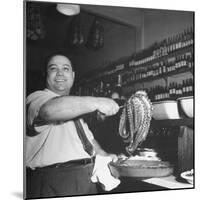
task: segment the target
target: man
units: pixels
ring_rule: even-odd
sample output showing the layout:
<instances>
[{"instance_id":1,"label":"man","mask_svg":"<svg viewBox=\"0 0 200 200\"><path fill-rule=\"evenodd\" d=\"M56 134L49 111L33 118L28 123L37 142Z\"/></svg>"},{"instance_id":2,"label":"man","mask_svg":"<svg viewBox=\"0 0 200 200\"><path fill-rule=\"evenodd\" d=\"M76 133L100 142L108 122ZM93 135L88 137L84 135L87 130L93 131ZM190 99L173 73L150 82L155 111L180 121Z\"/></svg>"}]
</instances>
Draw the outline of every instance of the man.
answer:
<instances>
[{"instance_id":1,"label":"man","mask_svg":"<svg viewBox=\"0 0 200 200\"><path fill-rule=\"evenodd\" d=\"M97 154L104 155L108 155L101 148L94 138L93 135L85 123L79 117L84 114L96 111L100 112L107 116L115 115L119 111L119 106L112 99L100 97L89 97L69 96L72 85L73 86L75 75L71 62L65 55L57 54L52 56L48 59L46 71L46 89L32 93L27 98L27 121L28 127L26 141L27 193L27 198L51 197L88 194L97 194L96 184L91 182L91 178L94 164L93 159ZM92 146L92 152L88 153L82 140L79 132L84 133ZM110 154L111 158L116 160L116 155Z\"/></svg>"}]
</instances>

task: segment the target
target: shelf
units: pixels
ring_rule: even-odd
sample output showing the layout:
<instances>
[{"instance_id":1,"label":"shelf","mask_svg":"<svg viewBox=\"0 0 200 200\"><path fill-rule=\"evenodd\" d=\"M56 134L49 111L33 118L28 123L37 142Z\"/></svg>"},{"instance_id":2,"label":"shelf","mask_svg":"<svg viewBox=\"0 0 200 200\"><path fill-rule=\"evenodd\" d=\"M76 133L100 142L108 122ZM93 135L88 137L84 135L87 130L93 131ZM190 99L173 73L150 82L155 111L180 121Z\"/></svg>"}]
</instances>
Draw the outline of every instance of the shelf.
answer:
<instances>
[{"instance_id":1,"label":"shelf","mask_svg":"<svg viewBox=\"0 0 200 200\"><path fill-rule=\"evenodd\" d=\"M134 67L136 68L140 68L141 66L141 68L146 66L147 65L148 65L159 62L163 60L165 60L178 54L180 54L184 53L188 51L193 51L194 47L194 45L189 45L191 46L188 46L181 48L169 53L169 54L162 56L159 57L145 63L135 66ZM133 67L129 67L129 68L133 68Z\"/></svg>"},{"instance_id":2,"label":"shelf","mask_svg":"<svg viewBox=\"0 0 200 200\"><path fill-rule=\"evenodd\" d=\"M125 87L131 85L133 83L147 82L150 81L158 79L167 77L172 76L183 73L187 72L191 72L193 75L193 70L190 68L181 68L179 69L174 71L168 72L165 73L157 76L144 78L142 79L132 81L128 83L122 85L122 87Z\"/></svg>"},{"instance_id":3,"label":"shelf","mask_svg":"<svg viewBox=\"0 0 200 200\"><path fill-rule=\"evenodd\" d=\"M134 75L133 79L137 76L135 76L137 70L141 68L145 68L150 69L155 71L154 66L149 66L156 64L161 62L159 61L168 61L170 65L172 59L177 56L180 55L186 54L187 52L191 52L191 54L194 50L194 46L192 43L191 45L181 48L162 56L156 58L145 63L139 65L129 66L130 62L131 62L131 58L126 57L126 59L120 60L120 62L113 63L115 62L109 63L102 69L91 72L90 71L90 76L84 76L86 77L77 83L78 87L79 86L87 88L91 88L91 86L98 89L98 87L100 87L101 82L104 82L104 86L108 82L111 86L115 86L119 81L118 77L119 73L121 76L122 84L121 84L124 89L128 88L132 86L133 84L138 83L142 83L147 82L147 83L154 80L163 79L168 87L169 84L168 79L170 77L174 77L178 75L182 75L184 73L191 73L192 77L194 74L194 68L192 63L191 62L192 66L188 65L180 67L180 65L179 64L179 68L173 71L163 73L156 76L152 76L140 79L135 80L131 80L131 76ZM166 65L166 69L167 71L167 67Z\"/></svg>"},{"instance_id":4,"label":"shelf","mask_svg":"<svg viewBox=\"0 0 200 200\"><path fill-rule=\"evenodd\" d=\"M152 126L163 127L165 127L168 126L166 127L173 126L171 127L175 126L173 127L177 126L175 127L184 126L192 126L193 128L194 122L194 118L184 118L180 119L175 119L159 120L152 120Z\"/></svg>"},{"instance_id":5,"label":"shelf","mask_svg":"<svg viewBox=\"0 0 200 200\"><path fill-rule=\"evenodd\" d=\"M146 62L146 63L135 66L129 66L125 67L122 69L117 69L116 66L109 69L109 70L104 69L106 70L102 72L100 72L93 77L90 81L98 79L102 79L100 78L112 75L116 75L120 74L122 75L127 73L131 73L132 70L137 68L141 68L154 63L159 62L162 60L164 60L174 56L174 55L183 53L188 51L192 51L194 47L193 45L189 45L191 46L184 47L169 53L168 55L163 56L156 58L153 60ZM142 81L151 80L157 78L158 76L149 78L151 77L149 77L144 79L142 79ZM170 73L165 73L164 77L166 74L170 74L173 72L168 72ZM124 63L124 67L125 66L128 64ZM139 81L137 80L136 80L132 82ZM110 67L106 68L108 69ZM190 71L189 69L188 71Z\"/></svg>"}]
</instances>

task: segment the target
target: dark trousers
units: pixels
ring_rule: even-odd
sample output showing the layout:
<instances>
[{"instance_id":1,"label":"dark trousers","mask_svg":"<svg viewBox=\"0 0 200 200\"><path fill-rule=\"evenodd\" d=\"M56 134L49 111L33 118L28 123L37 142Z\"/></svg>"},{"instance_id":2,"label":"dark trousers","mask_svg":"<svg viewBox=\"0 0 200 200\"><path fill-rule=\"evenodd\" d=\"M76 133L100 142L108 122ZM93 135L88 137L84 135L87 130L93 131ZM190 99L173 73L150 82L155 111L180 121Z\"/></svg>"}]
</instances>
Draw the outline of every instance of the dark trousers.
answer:
<instances>
[{"instance_id":1,"label":"dark trousers","mask_svg":"<svg viewBox=\"0 0 200 200\"><path fill-rule=\"evenodd\" d=\"M26 197L28 198L55 197L80 195L97 194L98 190L96 184L92 183L90 179L91 178L94 164L92 163L85 165L80 165L65 167L44 168L32 170L27 167L26 174Z\"/></svg>"}]
</instances>

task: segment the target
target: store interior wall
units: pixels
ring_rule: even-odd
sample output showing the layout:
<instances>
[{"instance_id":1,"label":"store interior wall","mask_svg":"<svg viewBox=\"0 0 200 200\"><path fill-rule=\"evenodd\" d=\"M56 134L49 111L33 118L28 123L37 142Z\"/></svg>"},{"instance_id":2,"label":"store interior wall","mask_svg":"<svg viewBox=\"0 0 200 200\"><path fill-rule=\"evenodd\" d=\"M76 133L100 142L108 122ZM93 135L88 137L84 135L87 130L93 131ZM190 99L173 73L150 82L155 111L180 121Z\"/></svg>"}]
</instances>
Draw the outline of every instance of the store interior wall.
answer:
<instances>
[{"instance_id":1,"label":"store interior wall","mask_svg":"<svg viewBox=\"0 0 200 200\"><path fill-rule=\"evenodd\" d=\"M151 9L149 10L144 10L144 48L146 48L152 44L156 41L160 41L164 39L184 31L184 29L188 28L192 26L193 26L194 21L194 17L193 12L183 11L162 10L159 10Z\"/></svg>"},{"instance_id":2,"label":"store interior wall","mask_svg":"<svg viewBox=\"0 0 200 200\"><path fill-rule=\"evenodd\" d=\"M193 12L183 11L163 10L147 9L143 9L142 15L143 21L141 29L142 29L141 49L143 49L147 48L154 43L175 35L182 32L186 29L193 26L194 22L194 14ZM164 86L166 85L166 81L163 79L157 79L157 80L149 82L145 82L142 84L133 84L124 89L124 94L129 94L137 90L141 90L145 88L149 89L149 88L157 86L157 85ZM182 83L183 80L192 78L193 76L190 71L185 73L177 74L176 76L168 77L168 85L172 82Z\"/></svg>"},{"instance_id":3,"label":"store interior wall","mask_svg":"<svg viewBox=\"0 0 200 200\"><path fill-rule=\"evenodd\" d=\"M89 49L84 45L86 44L76 47L71 47L68 43L68 35L71 18L57 13L53 13L44 12L44 25L46 29L46 39L39 41L27 41L26 46L26 64L25 68L27 77L27 94L37 89L44 87L44 83L42 75L44 68L44 58L48 55L55 51L60 50L67 53L65 54L73 55L73 63L76 69L76 77L82 76L93 70L100 68L106 67L110 63L119 59L120 58L129 56L135 51L136 45L136 28L124 25L102 18L98 18L104 29L104 47L97 50ZM96 16L86 13L81 13L81 22L82 30L86 43L89 32L91 26Z\"/></svg>"},{"instance_id":4,"label":"store interior wall","mask_svg":"<svg viewBox=\"0 0 200 200\"><path fill-rule=\"evenodd\" d=\"M54 51L62 50L68 54L73 54L73 62L76 67L76 77L82 76L92 70L108 66L108 63L119 59L123 57L127 57L133 54L134 52L147 47L156 41L159 41L182 31L189 26L193 26L193 13L191 12L155 10L149 10L143 9L143 12L138 12L137 16L140 22L136 27L126 26L103 18L99 18L104 28L104 47L98 50L87 49L84 45L77 48L71 48L68 44L68 29L71 19L71 18L55 12L55 5L50 11L46 11L42 13L46 30L46 38L42 41L27 41L25 58L26 56L26 64L25 68L26 74L27 94L37 89L42 89L45 84L42 76L44 69L44 57ZM82 13L81 18L82 30L86 40L91 26L95 16L87 13ZM151 87L155 82L147 83L130 86L129 90L136 89L140 89L147 86ZM192 76L187 73L183 77L183 74L170 79L170 81L177 81L181 82L185 77ZM165 84L164 80L158 80L155 84Z\"/></svg>"}]
</instances>

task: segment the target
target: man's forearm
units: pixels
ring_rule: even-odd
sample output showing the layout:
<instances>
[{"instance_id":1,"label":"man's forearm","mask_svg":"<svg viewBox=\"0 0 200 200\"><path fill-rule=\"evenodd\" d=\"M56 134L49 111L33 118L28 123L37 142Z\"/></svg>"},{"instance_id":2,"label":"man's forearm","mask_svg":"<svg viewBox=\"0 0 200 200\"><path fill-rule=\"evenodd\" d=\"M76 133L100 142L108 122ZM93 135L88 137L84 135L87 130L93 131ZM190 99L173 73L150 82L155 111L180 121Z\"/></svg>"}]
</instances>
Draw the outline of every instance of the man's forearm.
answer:
<instances>
[{"instance_id":1,"label":"man's forearm","mask_svg":"<svg viewBox=\"0 0 200 200\"><path fill-rule=\"evenodd\" d=\"M95 111L97 108L96 109L95 98L93 97L88 97L68 96L64 96L62 97L57 97L53 99L50 100L42 106L40 110L39 115L43 120L50 121L66 121L77 117L81 115Z\"/></svg>"}]
</instances>

